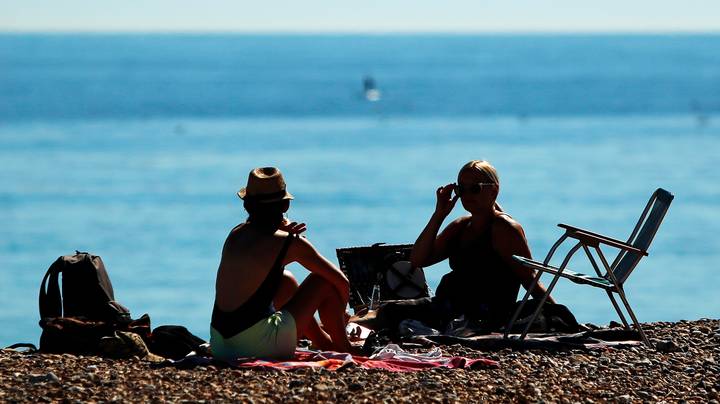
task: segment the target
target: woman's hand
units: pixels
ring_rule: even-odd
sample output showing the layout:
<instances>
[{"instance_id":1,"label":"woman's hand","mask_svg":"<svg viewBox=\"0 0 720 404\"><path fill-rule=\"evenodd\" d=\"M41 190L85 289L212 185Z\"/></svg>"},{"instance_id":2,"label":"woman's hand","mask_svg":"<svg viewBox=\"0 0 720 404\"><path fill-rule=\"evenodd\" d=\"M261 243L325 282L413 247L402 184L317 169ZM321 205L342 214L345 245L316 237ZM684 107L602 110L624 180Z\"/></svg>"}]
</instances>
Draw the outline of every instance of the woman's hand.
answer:
<instances>
[{"instance_id":1,"label":"woman's hand","mask_svg":"<svg viewBox=\"0 0 720 404\"><path fill-rule=\"evenodd\" d=\"M286 217L281 224L279 229L287 232L293 235L301 234L307 230L306 223L300 223L288 220Z\"/></svg>"},{"instance_id":2,"label":"woman's hand","mask_svg":"<svg viewBox=\"0 0 720 404\"><path fill-rule=\"evenodd\" d=\"M443 218L448 216L454 207L459 197L457 194L453 196L454 184L448 184L444 186L437 189L436 194L437 199L435 212L443 217Z\"/></svg>"}]
</instances>

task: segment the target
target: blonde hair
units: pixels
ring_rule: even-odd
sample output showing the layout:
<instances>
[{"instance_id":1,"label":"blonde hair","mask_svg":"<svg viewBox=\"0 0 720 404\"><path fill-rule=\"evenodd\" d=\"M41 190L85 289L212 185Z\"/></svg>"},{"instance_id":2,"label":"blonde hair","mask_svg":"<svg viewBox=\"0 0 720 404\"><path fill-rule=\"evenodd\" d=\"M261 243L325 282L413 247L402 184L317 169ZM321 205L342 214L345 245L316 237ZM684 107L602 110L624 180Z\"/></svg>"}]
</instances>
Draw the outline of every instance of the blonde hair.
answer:
<instances>
[{"instance_id":1,"label":"blonde hair","mask_svg":"<svg viewBox=\"0 0 720 404\"><path fill-rule=\"evenodd\" d=\"M499 186L499 177L497 171L489 162L482 160L472 160L464 165L460 170L458 176L464 172L471 171L476 173L485 175L489 180Z\"/></svg>"}]
</instances>

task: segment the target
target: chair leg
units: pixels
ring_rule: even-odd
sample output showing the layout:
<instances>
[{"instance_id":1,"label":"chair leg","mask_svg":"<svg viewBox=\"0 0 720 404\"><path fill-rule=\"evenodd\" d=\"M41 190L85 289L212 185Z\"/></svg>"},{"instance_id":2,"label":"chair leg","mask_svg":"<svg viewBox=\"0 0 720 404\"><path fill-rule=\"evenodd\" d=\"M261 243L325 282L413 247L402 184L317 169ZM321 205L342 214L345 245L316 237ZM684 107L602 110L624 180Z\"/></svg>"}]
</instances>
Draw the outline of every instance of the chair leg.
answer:
<instances>
[{"instance_id":1,"label":"chair leg","mask_svg":"<svg viewBox=\"0 0 720 404\"><path fill-rule=\"evenodd\" d=\"M625 307L634 323L636 328L640 334L643 341L648 347L652 347L642 328L630 306L628 301L623 290L619 288L618 292Z\"/></svg>"},{"instance_id":2,"label":"chair leg","mask_svg":"<svg viewBox=\"0 0 720 404\"><path fill-rule=\"evenodd\" d=\"M503 337L505 339L507 339L511 329L525 305L531 295L534 288L539 282L542 275L542 271L538 271L532 283L526 292L519 307L517 308L506 327ZM566 240L568 236L567 232L557 240L551 248L543 261L543 265L548 265L557 248Z\"/></svg>"},{"instance_id":3,"label":"chair leg","mask_svg":"<svg viewBox=\"0 0 720 404\"><path fill-rule=\"evenodd\" d=\"M530 328L537 317L540 313L545 302L550 295L551 292L560 277L561 270L555 276L549 285L545 293L540 300L537 307L524 329L519 338L520 342L524 340L528 333Z\"/></svg>"},{"instance_id":4,"label":"chair leg","mask_svg":"<svg viewBox=\"0 0 720 404\"><path fill-rule=\"evenodd\" d=\"M527 335L531 326L541 311L543 306L550 295L554 287L561 276L563 271L566 267L570 260L579 248L584 245L579 241L576 245L571 248L565 257L553 279L549 285L545 293L540 300L539 304L519 338L520 341L523 341Z\"/></svg>"},{"instance_id":5,"label":"chair leg","mask_svg":"<svg viewBox=\"0 0 720 404\"><path fill-rule=\"evenodd\" d=\"M630 327L626 319L613 295L611 291L607 290L606 289L607 294L613 305L624 326L625 329L630 330Z\"/></svg>"},{"instance_id":6,"label":"chair leg","mask_svg":"<svg viewBox=\"0 0 720 404\"><path fill-rule=\"evenodd\" d=\"M505 333L504 331L503 339L507 339L511 330L515 323L524 306L529 299L534 288L538 283L542 275L542 271L538 271L534 278L533 282L527 290L525 294L519 307L515 311L509 322L506 326Z\"/></svg>"},{"instance_id":7,"label":"chair leg","mask_svg":"<svg viewBox=\"0 0 720 404\"><path fill-rule=\"evenodd\" d=\"M612 269L613 267L609 266L601 249L596 246L595 250L600 258L600 260L605 268L605 273L609 275L612 281L615 286L615 290L623 290L613 275ZM625 316L620 309L615 298L612 294L612 292L606 289L605 291L610 299L615 309L626 330L630 330L630 326L625 318ZM604 277L594 258L587 246L583 246L586 255L599 277Z\"/></svg>"},{"instance_id":8,"label":"chair leg","mask_svg":"<svg viewBox=\"0 0 720 404\"><path fill-rule=\"evenodd\" d=\"M611 291L605 290L623 324L626 329L630 329L629 325L624 315L620 309ZM598 277L604 277L598 266L593 256L587 246L584 245L583 248L586 254ZM612 267L608 267L601 250L596 247L596 250L601 258L604 266L605 264L606 273L610 273ZM617 285L616 283L616 288L618 288Z\"/></svg>"}]
</instances>

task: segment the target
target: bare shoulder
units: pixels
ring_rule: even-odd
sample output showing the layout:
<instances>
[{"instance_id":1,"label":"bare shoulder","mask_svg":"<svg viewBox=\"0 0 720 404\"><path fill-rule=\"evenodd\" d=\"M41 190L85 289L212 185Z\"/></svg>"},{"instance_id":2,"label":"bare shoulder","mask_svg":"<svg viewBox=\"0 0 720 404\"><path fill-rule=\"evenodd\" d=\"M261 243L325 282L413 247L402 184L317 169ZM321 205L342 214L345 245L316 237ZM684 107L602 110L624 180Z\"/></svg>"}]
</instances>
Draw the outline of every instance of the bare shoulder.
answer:
<instances>
[{"instance_id":1,"label":"bare shoulder","mask_svg":"<svg viewBox=\"0 0 720 404\"><path fill-rule=\"evenodd\" d=\"M497 236L506 239L514 239L518 237L525 238L524 230L519 222L514 219L510 216L506 214L498 214L493 223L493 227L492 232Z\"/></svg>"},{"instance_id":2,"label":"bare shoulder","mask_svg":"<svg viewBox=\"0 0 720 404\"><path fill-rule=\"evenodd\" d=\"M223 255L233 252L237 246L243 244L244 234L244 225L240 224L231 229L226 238L223 248Z\"/></svg>"},{"instance_id":3,"label":"bare shoulder","mask_svg":"<svg viewBox=\"0 0 720 404\"><path fill-rule=\"evenodd\" d=\"M467 216L462 216L457 218L452 221L446 226L446 230L452 231L458 229L462 228L462 227L467 225L471 220L471 216L469 215L465 215Z\"/></svg>"},{"instance_id":4,"label":"bare shoulder","mask_svg":"<svg viewBox=\"0 0 720 404\"><path fill-rule=\"evenodd\" d=\"M292 237L292 239L287 256L288 256L289 261L299 261L306 257L316 254L316 250L312 243L305 237L289 235L288 237Z\"/></svg>"},{"instance_id":5,"label":"bare shoulder","mask_svg":"<svg viewBox=\"0 0 720 404\"><path fill-rule=\"evenodd\" d=\"M463 224L466 224L471 220L472 216L470 215L466 215L457 218L451 222L450 223L448 226L455 226Z\"/></svg>"},{"instance_id":6,"label":"bare shoulder","mask_svg":"<svg viewBox=\"0 0 720 404\"><path fill-rule=\"evenodd\" d=\"M531 255L524 231L521 224L506 214L496 215L496 220L494 220L492 232L493 245L497 252L503 257L508 258L514 255L519 255L527 257L531 257Z\"/></svg>"},{"instance_id":7,"label":"bare shoulder","mask_svg":"<svg viewBox=\"0 0 720 404\"><path fill-rule=\"evenodd\" d=\"M459 231L469 223L471 216L462 216L455 219L449 223L441 233L440 238L446 240L455 237Z\"/></svg>"},{"instance_id":8,"label":"bare shoulder","mask_svg":"<svg viewBox=\"0 0 720 404\"><path fill-rule=\"evenodd\" d=\"M223 255L229 255L246 254L250 251L256 251L251 255L262 255L266 252L270 253L275 251L279 251L284 241L289 235L287 232L279 231L271 235L257 233L255 230L241 224L233 228L228 235L224 244L223 251Z\"/></svg>"}]
</instances>

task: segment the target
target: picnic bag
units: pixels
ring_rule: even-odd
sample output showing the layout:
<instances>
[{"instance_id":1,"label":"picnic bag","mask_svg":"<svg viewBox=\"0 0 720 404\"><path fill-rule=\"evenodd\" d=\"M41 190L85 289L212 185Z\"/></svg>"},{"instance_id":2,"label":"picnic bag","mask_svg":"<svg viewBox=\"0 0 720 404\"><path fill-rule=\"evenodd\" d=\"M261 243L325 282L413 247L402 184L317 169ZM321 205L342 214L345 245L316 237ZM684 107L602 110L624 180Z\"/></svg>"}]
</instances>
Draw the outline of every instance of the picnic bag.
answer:
<instances>
[{"instance_id":1,"label":"picnic bag","mask_svg":"<svg viewBox=\"0 0 720 404\"><path fill-rule=\"evenodd\" d=\"M376 243L370 246L340 248L336 250L340 268L350 281L351 289L349 304L352 309L357 313L378 301L403 300L429 297L429 290L423 269L413 267L409 261L409 256L412 249L412 244L389 245L382 243Z\"/></svg>"}]
</instances>

